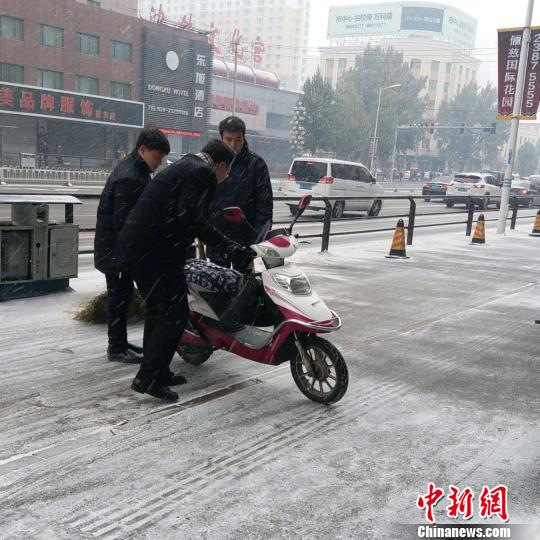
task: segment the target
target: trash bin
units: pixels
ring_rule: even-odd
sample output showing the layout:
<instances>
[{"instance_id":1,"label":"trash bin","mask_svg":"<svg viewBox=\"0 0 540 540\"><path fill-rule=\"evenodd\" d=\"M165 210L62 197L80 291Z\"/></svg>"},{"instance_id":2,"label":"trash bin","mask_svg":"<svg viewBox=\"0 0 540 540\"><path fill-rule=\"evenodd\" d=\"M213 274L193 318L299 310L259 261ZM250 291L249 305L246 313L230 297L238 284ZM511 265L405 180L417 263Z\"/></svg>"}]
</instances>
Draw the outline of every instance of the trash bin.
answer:
<instances>
[{"instance_id":1,"label":"trash bin","mask_svg":"<svg viewBox=\"0 0 540 540\"><path fill-rule=\"evenodd\" d=\"M78 276L78 260L79 226L73 223L73 204L81 204L80 199L70 196L38 195L16 195L0 194L0 204L9 204L11 208L11 221L0 221L0 301L41 295L51 292L69 289L69 279ZM50 204L60 204L65 206L65 219L63 223L49 222L49 208Z\"/></svg>"}]
</instances>

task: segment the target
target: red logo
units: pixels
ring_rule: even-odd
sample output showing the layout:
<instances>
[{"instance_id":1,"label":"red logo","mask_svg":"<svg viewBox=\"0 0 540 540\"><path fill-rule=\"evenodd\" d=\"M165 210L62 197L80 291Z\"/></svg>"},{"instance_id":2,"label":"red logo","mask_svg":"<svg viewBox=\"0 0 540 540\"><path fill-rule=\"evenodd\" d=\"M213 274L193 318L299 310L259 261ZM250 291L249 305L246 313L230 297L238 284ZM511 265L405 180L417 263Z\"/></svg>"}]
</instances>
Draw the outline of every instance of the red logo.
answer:
<instances>
[{"instance_id":1,"label":"red logo","mask_svg":"<svg viewBox=\"0 0 540 540\"><path fill-rule=\"evenodd\" d=\"M507 498L508 490L506 486L498 484L495 488L491 489L484 485L479 498L479 518L486 519L497 516L504 522L508 521L509 517L507 506ZM447 499L450 504L446 507L446 513L449 518L456 519L461 518L467 520L472 518L474 514L473 502L475 497L473 491L470 487L466 487L462 491L454 485L450 485ZM420 509L425 511L426 520L431 523L435 522L434 510L443 497L445 493L443 489L436 487L433 483L429 483L427 493L418 496L416 506Z\"/></svg>"}]
</instances>

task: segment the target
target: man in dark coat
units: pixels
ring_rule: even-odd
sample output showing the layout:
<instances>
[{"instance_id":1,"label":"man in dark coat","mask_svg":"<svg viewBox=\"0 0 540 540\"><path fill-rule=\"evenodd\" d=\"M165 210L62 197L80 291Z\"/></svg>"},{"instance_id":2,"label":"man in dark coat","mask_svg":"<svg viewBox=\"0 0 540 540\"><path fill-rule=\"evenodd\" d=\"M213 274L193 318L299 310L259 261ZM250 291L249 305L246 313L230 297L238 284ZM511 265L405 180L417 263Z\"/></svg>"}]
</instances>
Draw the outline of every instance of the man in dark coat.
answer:
<instances>
[{"instance_id":1,"label":"man in dark coat","mask_svg":"<svg viewBox=\"0 0 540 540\"><path fill-rule=\"evenodd\" d=\"M170 150L170 145L165 135L157 129L143 129L139 135L134 149L130 155L116 166L107 181L101 196L98 208L94 246L95 267L105 274L107 286L108 360L129 363L140 363L142 359L142 348L129 343L127 337L127 314L133 295L133 277L128 273L119 271L114 252L118 236L130 212L151 179L150 174L156 170Z\"/></svg>"},{"instance_id":2,"label":"man in dark coat","mask_svg":"<svg viewBox=\"0 0 540 540\"><path fill-rule=\"evenodd\" d=\"M219 185L211 207L211 213L217 216L214 222L225 234L239 243L246 246L254 242L265 230L271 226L273 210L273 199L272 188L268 168L264 160L259 156L251 151L245 138L246 130L245 123L239 117L231 116L222 121L219 126L219 130L222 140L232 148L236 155L228 179ZM230 206L236 206L242 209L253 229L246 225L241 226L224 224L219 220L222 209ZM231 265L242 273L251 261L237 260L228 254L215 249L209 248L208 255L211 261L229 268Z\"/></svg>"},{"instance_id":3,"label":"man in dark coat","mask_svg":"<svg viewBox=\"0 0 540 540\"><path fill-rule=\"evenodd\" d=\"M187 249L196 237L225 252L242 253L246 250L223 235L207 222L209 204L215 193L217 184L225 179L229 172L234 153L226 144L216 139L209 142L198 155L188 154L156 175L140 197L119 236L116 250L120 266L131 273L145 300L145 319L143 349L143 362L132 384L132 390L169 401L176 401L179 395L168 387L185 383L184 377L171 373L169 365L187 323L189 312L186 281L183 270Z\"/></svg>"}]
</instances>

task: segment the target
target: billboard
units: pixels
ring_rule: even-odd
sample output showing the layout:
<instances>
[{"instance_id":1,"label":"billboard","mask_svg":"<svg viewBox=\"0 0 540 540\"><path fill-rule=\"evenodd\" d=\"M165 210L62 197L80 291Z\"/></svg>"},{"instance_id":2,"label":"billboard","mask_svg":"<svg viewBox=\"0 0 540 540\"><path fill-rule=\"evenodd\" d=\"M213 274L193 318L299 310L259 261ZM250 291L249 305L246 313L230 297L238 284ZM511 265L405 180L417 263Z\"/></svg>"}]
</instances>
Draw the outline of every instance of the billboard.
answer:
<instances>
[{"instance_id":1,"label":"billboard","mask_svg":"<svg viewBox=\"0 0 540 540\"><path fill-rule=\"evenodd\" d=\"M328 36L330 38L379 34L387 34L399 31L401 20L401 8L399 4L386 4L382 4L336 7L331 7L329 13Z\"/></svg>"},{"instance_id":2,"label":"billboard","mask_svg":"<svg viewBox=\"0 0 540 540\"><path fill-rule=\"evenodd\" d=\"M49 89L1 82L0 87L0 113L8 113L93 123L127 127L142 127L144 123L144 107L143 103L112 98Z\"/></svg>"},{"instance_id":3,"label":"billboard","mask_svg":"<svg viewBox=\"0 0 540 540\"><path fill-rule=\"evenodd\" d=\"M356 6L349 6L331 7L329 12L328 33L328 38L358 37L384 34L397 35L401 33L409 35L413 31L436 33L464 47L473 48L475 44L477 21L472 17L453 7L425 2L388 2L377 4L364 4Z\"/></svg>"},{"instance_id":4,"label":"billboard","mask_svg":"<svg viewBox=\"0 0 540 540\"><path fill-rule=\"evenodd\" d=\"M212 69L212 51L209 42L183 37L177 32L161 28L157 30L150 28L143 28L143 94L145 106L146 125L161 128L168 133L198 136L206 131L208 117Z\"/></svg>"},{"instance_id":5,"label":"billboard","mask_svg":"<svg viewBox=\"0 0 540 540\"><path fill-rule=\"evenodd\" d=\"M436 32L442 32L444 12L444 9L416 6L405 6L402 8L401 19L401 30L416 30Z\"/></svg>"}]
</instances>

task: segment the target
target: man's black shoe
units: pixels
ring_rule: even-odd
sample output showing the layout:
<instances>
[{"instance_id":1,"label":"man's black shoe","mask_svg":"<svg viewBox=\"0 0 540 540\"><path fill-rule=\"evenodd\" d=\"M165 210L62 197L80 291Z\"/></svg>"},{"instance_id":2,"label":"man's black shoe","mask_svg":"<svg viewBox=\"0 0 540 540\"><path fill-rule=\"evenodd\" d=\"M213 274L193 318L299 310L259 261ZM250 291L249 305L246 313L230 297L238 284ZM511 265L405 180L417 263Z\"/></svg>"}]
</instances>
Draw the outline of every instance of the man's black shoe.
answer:
<instances>
[{"instance_id":1,"label":"man's black shoe","mask_svg":"<svg viewBox=\"0 0 540 540\"><path fill-rule=\"evenodd\" d=\"M161 385L155 382L149 383L138 378L135 378L131 384L131 388L135 391L143 394L145 393L153 397L166 401L177 401L179 397L178 393L172 390L166 386Z\"/></svg>"},{"instance_id":2,"label":"man's black shoe","mask_svg":"<svg viewBox=\"0 0 540 540\"><path fill-rule=\"evenodd\" d=\"M115 353L108 351L108 357L109 361L124 363L131 364L140 364L143 359L142 355L136 353L129 349L125 349L127 350L117 353Z\"/></svg>"},{"instance_id":3,"label":"man's black shoe","mask_svg":"<svg viewBox=\"0 0 540 540\"><path fill-rule=\"evenodd\" d=\"M127 348L132 351L140 355L144 354L143 353L143 348L136 345L132 344L128 342Z\"/></svg>"},{"instance_id":4,"label":"man's black shoe","mask_svg":"<svg viewBox=\"0 0 540 540\"><path fill-rule=\"evenodd\" d=\"M187 383L187 379L183 376L179 374L171 374L166 380L165 384L168 386L178 386Z\"/></svg>"}]
</instances>

